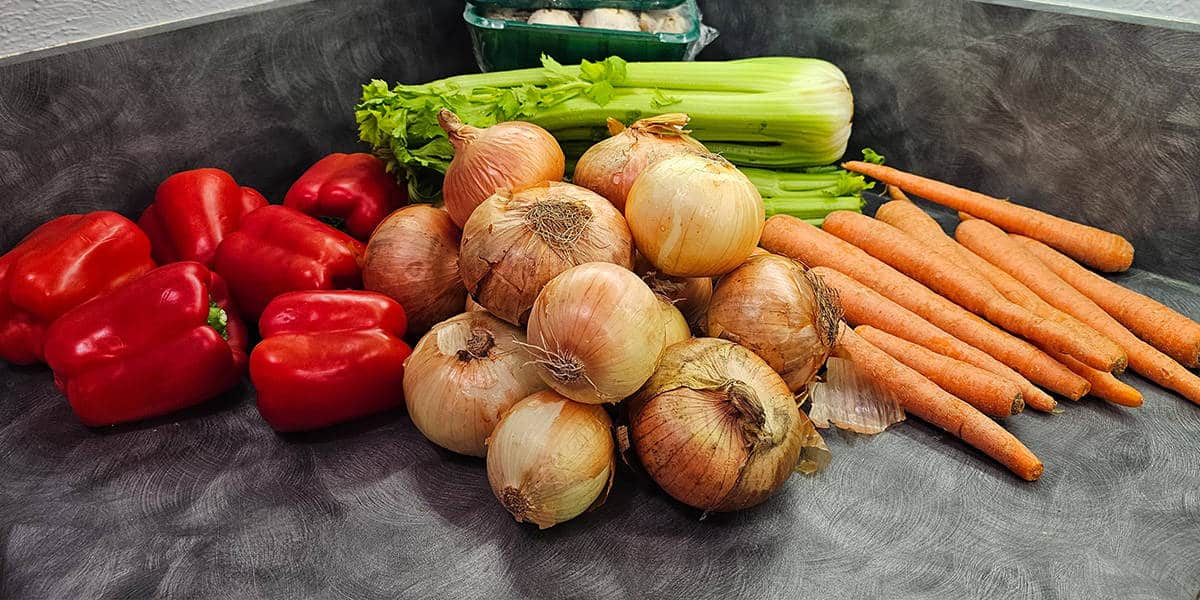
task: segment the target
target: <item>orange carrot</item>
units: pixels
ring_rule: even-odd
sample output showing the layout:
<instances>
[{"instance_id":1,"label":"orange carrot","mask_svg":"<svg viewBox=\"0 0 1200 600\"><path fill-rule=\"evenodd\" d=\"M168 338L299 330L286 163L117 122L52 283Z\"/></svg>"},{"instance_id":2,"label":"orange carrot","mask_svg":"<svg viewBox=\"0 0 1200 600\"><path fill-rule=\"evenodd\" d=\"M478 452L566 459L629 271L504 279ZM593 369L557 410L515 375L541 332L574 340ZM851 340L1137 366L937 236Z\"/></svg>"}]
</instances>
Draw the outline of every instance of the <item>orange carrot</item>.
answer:
<instances>
[{"instance_id":1,"label":"orange carrot","mask_svg":"<svg viewBox=\"0 0 1200 600\"><path fill-rule=\"evenodd\" d=\"M863 174L931 201L994 223L1004 230L1037 239L1101 271L1114 272L1127 270L1132 264L1134 249L1128 240L1110 232L1077 223L1020 205L885 166L856 161L842 164L845 169Z\"/></svg>"},{"instance_id":2,"label":"orange carrot","mask_svg":"<svg viewBox=\"0 0 1200 600\"><path fill-rule=\"evenodd\" d=\"M1061 278L1035 255L1030 253L1023 244L989 223L981 220L968 220L958 226L956 237L963 245L1024 283L1046 301L1086 323L1124 348L1128 356L1129 365L1138 373L1200 405L1200 378L1175 361L1139 339L1096 304Z\"/></svg>"},{"instance_id":3,"label":"orange carrot","mask_svg":"<svg viewBox=\"0 0 1200 600\"><path fill-rule=\"evenodd\" d=\"M826 266L850 276L958 338L1010 366L1036 384L1071 398L1080 398L1090 389L1086 381L1032 345L1011 336L855 247L799 219L785 215L776 215L767 220L759 243L773 253L784 255L812 266ZM1035 404L1034 397L1026 396L1028 406L1041 410L1049 410L1054 407Z\"/></svg>"},{"instance_id":4,"label":"orange carrot","mask_svg":"<svg viewBox=\"0 0 1200 600\"><path fill-rule=\"evenodd\" d=\"M1014 436L996 422L965 402L945 391L919 373L901 363L863 339L850 328L843 326L838 339L838 353L852 361L860 372L877 385L890 391L907 412L956 436L1004 465L1014 473L1028 481L1038 480L1044 470L1040 460Z\"/></svg>"},{"instance_id":5,"label":"orange carrot","mask_svg":"<svg viewBox=\"0 0 1200 600\"><path fill-rule=\"evenodd\" d=\"M881 221L851 211L835 211L826 217L822 229L860 248L876 258L923 284L950 300L1013 333L1075 357L1086 364L1105 371L1123 367L1124 359L1119 348L1113 347L1111 353L1088 345L1057 323L1037 316L1010 301L962 265L926 248L898 229Z\"/></svg>"},{"instance_id":6,"label":"orange carrot","mask_svg":"<svg viewBox=\"0 0 1200 600\"><path fill-rule=\"evenodd\" d=\"M836 291L843 307L845 320L852 325L868 325L942 355L976 366L1016 385L1029 405L1039 410L1052 411L1056 406L1054 399L1011 368L979 349L940 329L925 319L879 294L870 288L835 270L825 267L816 267L811 271L822 278L825 284Z\"/></svg>"},{"instance_id":7,"label":"orange carrot","mask_svg":"<svg viewBox=\"0 0 1200 600\"><path fill-rule=\"evenodd\" d=\"M1143 404L1142 394L1134 388L1120 381L1111 373L1095 370L1083 364L1068 356L1060 355L1059 360L1066 366L1091 383L1089 395L1119 405L1129 407L1137 407Z\"/></svg>"},{"instance_id":8,"label":"orange carrot","mask_svg":"<svg viewBox=\"0 0 1200 600\"><path fill-rule=\"evenodd\" d=\"M868 342L935 383L938 387L967 402L988 416L1002 418L1020 413L1024 407L1023 397L1017 385L980 368L937 353L869 326L856 327L855 332Z\"/></svg>"},{"instance_id":9,"label":"orange carrot","mask_svg":"<svg viewBox=\"0 0 1200 600\"><path fill-rule=\"evenodd\" d=\"M1090 327L1047 303L1012 276L966 249L946 233L937 222L914 204L904 201L893 201L885 204L878 209L876 218L899 229L945 258L960 264L984 280L978 281L976 285L992 287L1010 301L1038 316L1055 322L1069 330L1082 344L1099 349L1105 355L1120 357L1117 371L1123 371L1127 363L1127 358L1122 348ZM1042 343L1041 347L1063 362L1061 354L1050 352L1054 349ZM898 197L903 197L903 192L898 192Z\"/></svg>"},{"instance_id":10,"label":"orange carrot","mask_svg":"<svg viewBox=\"0 0 1200 600\"><path fill-rule=\"evenodd\" d=\"M1069 258L1042 244L1028 238L1016 237L1030 252L1036 256L1062 279L1093 301L1140 338L1186 366L1195 368L1200 365L1200 324L1152 299L1110 281L1080 266Z\"/></svg>"}]
</instances>

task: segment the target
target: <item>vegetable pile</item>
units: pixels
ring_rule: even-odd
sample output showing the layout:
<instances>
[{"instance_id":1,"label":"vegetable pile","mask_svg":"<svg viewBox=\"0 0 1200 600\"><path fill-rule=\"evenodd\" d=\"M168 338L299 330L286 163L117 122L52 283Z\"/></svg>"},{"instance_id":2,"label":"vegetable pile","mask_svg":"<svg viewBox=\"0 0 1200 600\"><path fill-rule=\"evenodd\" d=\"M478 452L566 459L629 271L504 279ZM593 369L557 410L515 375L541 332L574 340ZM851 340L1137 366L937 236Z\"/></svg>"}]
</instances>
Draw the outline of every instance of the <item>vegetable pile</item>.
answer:
<instances>
[{"instance_id":1,"label":"vegetable pile","mask_svg":"<svg viewBox=\"0 0 1200 600\"><path fill-rule=\"evenodd\" d=\"M1058 395L1075 401L1089 395L1129 408L1142 404L1141 393L1113 376L1128 368L1200 405L1200 324L1091 272L1129 269L1134 249L1119 236L888 167L872 152L839 167L815 166L841 158L849 131L849 89L837 68L816 60L768 58L720 63L627 64L620 60L460 77L415 87L368 83L358 113L362 137L380 154L330 155L301 175L279 206L215 168L168 176L137 224L109 211L64 216L45 223L0 259L0 357L17 364L46 363L80 421L95 428L151 418L202 403L232 388L248 372L263 420L277 432L319 429L404 405L417 431L448 451L485 459L488 480L499 504L517 520L546 528L579 516L606 501L621 454L678 501L704 511L737 511L764 503L796 472L812 475L832 460L818 427L876 435L911 414L963 440L1028 481L1041 477L1044 463L999 422L1031 409L1054 413ZM962 221L951 238L905 192L960 211ZM865 176L882 181L893 199L872 218L860 213ZM443 205L411 204L400 177L414 194L438 189ZM256 324L262 341L252 348L244 316ZM566 182L568 155L574 163L574 182Z\"/></svg>"}]
</instances>

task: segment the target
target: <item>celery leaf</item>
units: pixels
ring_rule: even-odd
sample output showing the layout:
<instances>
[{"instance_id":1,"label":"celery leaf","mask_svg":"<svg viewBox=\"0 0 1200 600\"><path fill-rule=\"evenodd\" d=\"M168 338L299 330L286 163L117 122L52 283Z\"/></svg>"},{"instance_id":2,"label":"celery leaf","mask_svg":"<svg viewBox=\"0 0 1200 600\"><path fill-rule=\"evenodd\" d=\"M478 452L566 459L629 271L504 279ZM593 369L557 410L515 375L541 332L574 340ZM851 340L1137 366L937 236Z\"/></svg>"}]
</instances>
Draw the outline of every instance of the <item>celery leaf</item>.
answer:
<instances>
[{"instance_id":1,"label":"celery leaf","mask_svg":"<svg viewBox=\"0 0 1200 600\"><path fill-rule=\"evenodd\" d=\"M885 161L885 157L879 154L871 148L864 148L862 152L864 161L872 164L883 165Z\"/></svg>"}]
</instances>

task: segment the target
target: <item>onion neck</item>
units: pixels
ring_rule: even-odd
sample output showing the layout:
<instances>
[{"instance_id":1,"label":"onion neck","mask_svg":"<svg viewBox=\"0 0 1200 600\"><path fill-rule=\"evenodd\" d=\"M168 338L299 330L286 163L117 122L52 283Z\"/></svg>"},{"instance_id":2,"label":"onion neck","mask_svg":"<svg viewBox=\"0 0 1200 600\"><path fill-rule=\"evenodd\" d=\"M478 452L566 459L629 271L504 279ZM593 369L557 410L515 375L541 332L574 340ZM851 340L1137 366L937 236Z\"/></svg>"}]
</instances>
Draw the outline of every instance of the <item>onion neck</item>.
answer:
<instances>
[{"instance_id":1,"label":"onion neck","mask_svg":"<svg viewBox=\"0 0 1200 600\"><path fill-rule=\"evenodd\" d=\"M479 129L466 124L453 112L443 108L438 114L438 122L442 129L446 132L447 136L457 152L472 142L478 134Z\"/></svg>"},{"instance_id":2,"label":"onion neck","mask_svg":"<svg viewBox=\"0 0 1200 600\"><path fill-rule=\"evenodd\" d=\"M742 434L747 446L751 451L761 448L768 448L776 445L778 441L769 429L764 408L753 389L743 382L731 380L722 385L720 389L732 409L734 418L738 421Z\"/></svg>"},{"instance_id":3,"label":"onion neck","mask_svg":"<svg viewBox=\"0 0 1200 600\"><path fill-rule=\"evenodd\" d=\"M490 331L483 329L472 329L470 338L467 341L465 348L458 351L457 356L460 361L466 362L487 357L491 349L495 347L495 339Z\"/></svg>"}]
</instances>

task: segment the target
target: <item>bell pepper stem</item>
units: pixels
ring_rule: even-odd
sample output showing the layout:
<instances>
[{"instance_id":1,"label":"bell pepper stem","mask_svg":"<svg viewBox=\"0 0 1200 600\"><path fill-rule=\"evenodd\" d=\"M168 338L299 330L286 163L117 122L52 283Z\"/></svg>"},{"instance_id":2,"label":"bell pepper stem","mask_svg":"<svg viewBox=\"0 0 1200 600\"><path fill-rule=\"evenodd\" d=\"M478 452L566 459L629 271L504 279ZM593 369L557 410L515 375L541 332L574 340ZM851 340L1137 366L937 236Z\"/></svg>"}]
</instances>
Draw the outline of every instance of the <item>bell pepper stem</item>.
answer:
<instances>
[{"instance_id":1,"label":"bell pepper stem","mask_svg":"<svg viewBox=\"0 0 1200 600\"><path fill-rule=\"evenodd\" d=\"M209 309L207 323L217 331L223 339L227 340L229 339L227 327L228 327L228 315L226 311L210 299Z\"/></svg>"}]
</instances>

